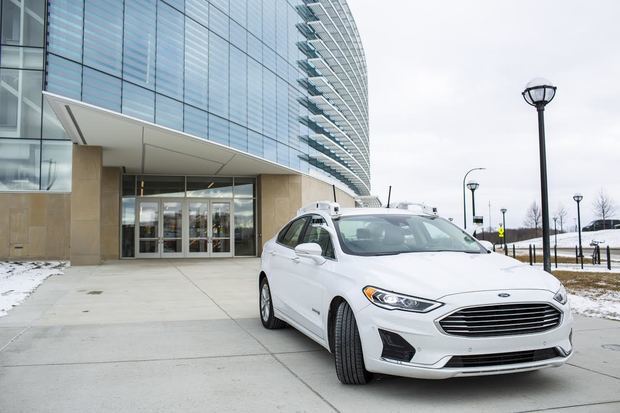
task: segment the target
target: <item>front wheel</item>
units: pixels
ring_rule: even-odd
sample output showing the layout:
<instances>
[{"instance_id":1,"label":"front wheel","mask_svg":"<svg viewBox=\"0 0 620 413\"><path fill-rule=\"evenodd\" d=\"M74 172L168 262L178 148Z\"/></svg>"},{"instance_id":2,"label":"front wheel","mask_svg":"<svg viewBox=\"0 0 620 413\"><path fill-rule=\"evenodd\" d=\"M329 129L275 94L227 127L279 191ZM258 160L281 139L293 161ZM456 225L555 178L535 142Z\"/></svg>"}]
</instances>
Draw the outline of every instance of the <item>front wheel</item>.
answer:
<instances>
[{"instance_id":1,"label":"front wheel","mask_svg":"<svg viewBox=\"0 0 620 413\"><path fill-rule=\"evenodd\" d=\"M286 327L286 323L283 321L275 317L273 307L269 284L265 276L260 282L259 287L259 310L263 326L268 329L280 329Z\"/></svg>"},{"instance_id":2,"label":"front wheel","mask_svg":"<svg viewBox=\"0 0 620 413\"><path fill-rule=\"evenodd\" d=\"M346 302L341 302L337 309L335 323L334 340L334 344L335 365L338 378L343 384L367 384L372 378L372 374L365 369L361 342L355 318L353 312L350 307Z\"/></svg>"}]
</instances>

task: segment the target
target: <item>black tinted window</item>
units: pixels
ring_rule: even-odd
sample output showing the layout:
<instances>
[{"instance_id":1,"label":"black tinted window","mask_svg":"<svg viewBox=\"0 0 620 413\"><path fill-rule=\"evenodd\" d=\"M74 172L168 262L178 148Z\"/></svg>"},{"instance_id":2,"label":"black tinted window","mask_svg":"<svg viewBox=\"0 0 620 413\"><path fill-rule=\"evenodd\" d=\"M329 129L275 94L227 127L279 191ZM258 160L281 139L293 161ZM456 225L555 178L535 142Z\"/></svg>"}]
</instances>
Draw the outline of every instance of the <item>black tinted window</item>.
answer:
<instances>
[{"instance_id":1,"label":"black tinted window","mask_svg":"<svg viewBox=\"0 0 620 413\"><path fill-rule=\"evenodd\" d=\"M298 246L300 236L305 225L307 220L307 216L294 221L290 224L284 235L280 241L283 244L293 249L297 244Z\"/></svg>"},{"instance_id":2,"label":"black tinted window","mask_svg":"<svg viewBox=\"0 0 620 413\"><path fill-rule=\"evenodd\" d=\"M335 258L334 250L330 235L328 231L323 228L318 224L311 224L307 229L304 236L303 243L316 243L320 245L322 250L322 256L329 258Z\"/></svg>"}]
</instances>

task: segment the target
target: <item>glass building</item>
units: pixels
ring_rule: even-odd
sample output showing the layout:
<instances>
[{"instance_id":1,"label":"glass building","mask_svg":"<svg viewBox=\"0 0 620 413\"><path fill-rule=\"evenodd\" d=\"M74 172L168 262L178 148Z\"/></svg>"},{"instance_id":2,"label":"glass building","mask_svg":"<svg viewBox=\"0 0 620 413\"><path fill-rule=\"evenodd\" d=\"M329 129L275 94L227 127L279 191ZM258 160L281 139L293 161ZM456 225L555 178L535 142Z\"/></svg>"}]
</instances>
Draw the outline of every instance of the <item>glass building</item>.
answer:
<instances>
[{"instance_id":1,"label":"glass building","mask_svg":"<svg viewBox=\"0 0 620 413\"><path fill-rule=\"evenodd\" d=\"M353 198L370 194L367 76L364 53L354 21L345 0L1 0L0 91L0 192L76 193L72 186L85 175L73 165L82 147L101 147L101 167L118 169L119 251L120 257L256 255L259 250L261 175L308 176Z\"/></svg>"}]
</instances>

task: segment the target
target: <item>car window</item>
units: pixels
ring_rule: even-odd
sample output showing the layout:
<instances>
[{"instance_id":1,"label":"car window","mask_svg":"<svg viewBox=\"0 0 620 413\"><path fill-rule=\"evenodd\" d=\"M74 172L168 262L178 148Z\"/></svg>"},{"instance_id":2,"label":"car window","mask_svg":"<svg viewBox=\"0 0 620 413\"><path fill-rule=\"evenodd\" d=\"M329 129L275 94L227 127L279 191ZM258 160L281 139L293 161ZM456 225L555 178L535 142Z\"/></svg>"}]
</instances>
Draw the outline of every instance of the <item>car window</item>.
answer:
<instances>
[{"instance_id":1,"label":"car window","mask_svg":"<svg viewBox=\"0 0 620 413\"><path fill-rule=\"evenodd\" d=\"M325 221L320 217L317 218L313 217L311 225L308 226L304 235L303 243L316 243L320 245L322 250L322 256L328 258L335 258L335 255L333 246L329 232L321 226L321 223Z\"/></svg>"},{"instance_id":2,"label":"car window","mask_svg":"<svg viewBox=\"0 0 620 413\"><path fill-rule=\"evenodd\" d=\"M299 244L299 239L303 229L307 221L307 217L303 217L292 222L289 226L281 241L280 242L284 245L288 247L293 248Z\"/></svg>"},{"instance_id":3,"label":"car window","mask_svg":"<svg viewBox=\"0 0 620 413\"><path fill-rule=\"evenodd\" d=\"M467 234L459 228L445 220L436 217L409 215L375 214L371 215L360 215L344 216L334 221L341 247L345 253L357 255L387 255L417 252L427 252L450 251L470 253L483 253L484 251L474 238Z\"/></svg>"}]
</instances>

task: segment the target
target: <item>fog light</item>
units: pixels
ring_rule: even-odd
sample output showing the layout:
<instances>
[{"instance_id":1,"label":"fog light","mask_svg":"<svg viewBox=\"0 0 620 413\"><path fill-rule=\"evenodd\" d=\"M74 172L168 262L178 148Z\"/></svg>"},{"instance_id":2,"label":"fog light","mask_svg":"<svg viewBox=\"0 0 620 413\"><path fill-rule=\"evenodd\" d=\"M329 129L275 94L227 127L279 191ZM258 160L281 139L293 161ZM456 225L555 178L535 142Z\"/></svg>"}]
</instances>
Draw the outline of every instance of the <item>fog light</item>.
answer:
<instances>
[{"instance_id":1,"label":"fog light","mask_svg":"<svg viewBox=\"0 0 620 413\"><path fill-rule=\"evenodd\" d=\"M383 350L381 356L383 358L399 361L409 362L415 354L415 349L403 338L399 335L395 333L379 329L379 334L383 344Z\"/></svg>"}]
</instances>

